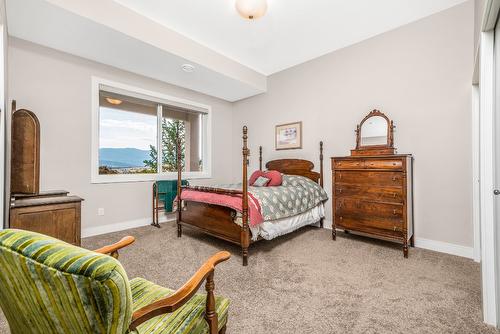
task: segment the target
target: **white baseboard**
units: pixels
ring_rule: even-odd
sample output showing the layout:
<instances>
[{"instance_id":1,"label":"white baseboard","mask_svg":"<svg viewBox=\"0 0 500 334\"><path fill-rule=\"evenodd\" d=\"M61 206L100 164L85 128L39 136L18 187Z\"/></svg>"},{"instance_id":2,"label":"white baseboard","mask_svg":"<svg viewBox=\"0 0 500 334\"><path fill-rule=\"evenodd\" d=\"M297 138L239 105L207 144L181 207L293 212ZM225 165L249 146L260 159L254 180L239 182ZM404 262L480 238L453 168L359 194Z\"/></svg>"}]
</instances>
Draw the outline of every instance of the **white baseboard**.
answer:
<instances>
[{"instance_id":1,"label":"white baseboard","mask_svg":"<svg viewBox=\"0 0 500 334\"><path fill-rule=\"evenodd\" d=\"M415 247L421 248L448 254L474 259L473 247L468 247L445 242L421 238L415 238ZM150 218L144 218L135 220L116 223L93 227L85 228L82 231L82 238L115 232L150 225L153 220ZM176 219L165 215L160 218L160 223L170 222ZM332 229L332 221L324 219L324 228L328 229Z\"/></svg>"},{"instance_id":2,"label":"white baseboard","mask_svg":"<svg viewBox=\"0 0 500 334\"><path fill-rule=\"evenodd\" d=\"M468 247L445 242L427 239L421 238L415 238L415 247L421 248L448 254L459 256L467 258L474 259L474 254L473 247ZM324 228L328 229L332 229L332 221L324 219Z\"/></svg>"},{"instance_id":3,"label":"white baseboard","mask_svg":"<svg viewBox=\"0 0 500 334\"><path fill-rule=\"evenodd\" d=\"M474 259L474 254L473 247L469 247L445 242L427 239L421 238L415 238L415 247L426 249L430 250L449 254L463 257L471 259Z\"/></svg>"},{"instance_id":4,"label":"white baseboard","mask_svg":"<svg viewBox=\"0 0 500 334\"><path fill-rule=\"evenodd\" d=\"M115 232L121 231L134 228L150 225L152 222L152 218L148 217L149 218L145 218L128 221L110 224L92 227L84 228L82 230L82 238L100 235ZM175 220L175 218L164 217L160 217L160 223L170 222Z\"/></svg>"}]
</instances>

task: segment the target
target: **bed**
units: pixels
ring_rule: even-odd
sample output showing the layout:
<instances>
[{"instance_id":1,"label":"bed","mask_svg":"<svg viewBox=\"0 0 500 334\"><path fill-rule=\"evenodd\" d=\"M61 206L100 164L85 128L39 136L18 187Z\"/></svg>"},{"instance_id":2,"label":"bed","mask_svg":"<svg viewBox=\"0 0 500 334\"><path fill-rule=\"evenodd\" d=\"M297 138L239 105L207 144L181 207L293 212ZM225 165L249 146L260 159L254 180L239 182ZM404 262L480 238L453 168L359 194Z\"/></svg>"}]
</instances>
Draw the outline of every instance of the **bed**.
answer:
<instances>
[{"instance_id":1,"label":"bed","mask_svg":"<svg viewBox=\"0 0 500 334\"><path fill-rule=\"evenodd\" d=\"M315 224L323 228L324 210L324 203L328 198L323 188L323 143L320 141L320 172L313 171L315 165L311 161L300 159L283 159L268 161L265 166L267 170L273 170L282 173L283 185L274 187L250 187L248 180L248 159L250 152L247 145L248 131L246 125L243 129L242 170L242 182L238 184L221 185L208 187L202 186L181 186L182 174L182 168L178 168L178 184L176 204L178 237L182 236L183 227L194 228L209 235L222 239L240 246L242 250L242 260L245 267L248 263L248 249L251 244L262 239L270 240L277 237L294 231L304 226ZM259 147L259 170L262 170L262 147ZM179 154L177 161L181 161Z\"/></svg>"}]
</instances>

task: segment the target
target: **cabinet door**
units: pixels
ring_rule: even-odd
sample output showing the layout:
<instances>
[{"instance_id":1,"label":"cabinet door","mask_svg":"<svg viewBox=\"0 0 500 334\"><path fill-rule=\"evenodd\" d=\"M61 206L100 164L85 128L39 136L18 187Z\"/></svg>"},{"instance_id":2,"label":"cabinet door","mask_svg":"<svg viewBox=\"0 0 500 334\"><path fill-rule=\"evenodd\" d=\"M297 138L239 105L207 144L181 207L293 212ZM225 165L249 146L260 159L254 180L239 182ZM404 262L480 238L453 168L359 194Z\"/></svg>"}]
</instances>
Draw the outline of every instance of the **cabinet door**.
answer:
<instances>
[{"instance_id":1,"label":"cabinet door","mask_svg":"<svg viewBox=\"0 0 500 334\"><path fill-rule=\"evenodd\" d=\"M80 203L66 203L64 204L49 205L41 206L23 207L11 209L11 213L10 224L11 228L27 230L47 235L75 245L80 245Z\"/></svg>"},{"instance_id":2,"label":"cabinet door","mask_svg":"<svg viewBox=\"0 0 500 334\"><path fill-rule=\"evenodd\" d=\"M35 212L25 211L21 209L16 209L11 220L11 228L27 230L47 235L56 237L57 233L57 228L55 224L53 224L53 215L52 211L41 211Z\"/></svg>"},{"instance_id":3,"label":"cabinet door","mask_svg":"<svg viewBox=\"0 0 500 334\"><path fill-rule=\"evenodd\" d=\"M56 237L61 240L74 244L78 244L76 226L77 215L77 211L75 207L70 207L72 208L67 208L53 211L53 219L54 225L56 229Z\"/></svg>"}]
</instances>

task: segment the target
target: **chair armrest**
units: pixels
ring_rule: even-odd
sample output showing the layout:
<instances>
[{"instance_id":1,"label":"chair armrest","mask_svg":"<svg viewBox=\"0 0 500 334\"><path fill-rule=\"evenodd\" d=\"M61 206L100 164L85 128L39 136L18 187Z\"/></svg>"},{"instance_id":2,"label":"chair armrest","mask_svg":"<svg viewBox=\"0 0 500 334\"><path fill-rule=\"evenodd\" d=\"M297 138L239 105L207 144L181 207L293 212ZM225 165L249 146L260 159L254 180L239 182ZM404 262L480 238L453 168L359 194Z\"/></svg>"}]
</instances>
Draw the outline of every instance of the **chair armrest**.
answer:
<instances>
[{"instance_id":1,"label":"chair armrest","mask_svg":"<svg viewBox=\"0 0 500 334\"><path fill-rule=\"evenodd\" d=\"M131 244L135 241L135 238L131 236L126 236L119 241L111 245L108 245L93 251L103 254L108 254L115 258L118 258L118 250L127 246Z\"/></svg>"},{"instance_id":2,"label":"chair armrest","mask_svg":"<svg viewBox=\"0 0 500 334\"><path fill-rule=\"evenodd\" d=\"M229 259L231 255L226 251L222 251L217 253L207 260L189 280L180 288L171 295L143 307L133 313L131 325L128 327L132 330L135 330L140 324L156 316L166 313L170 313L175 311L187 302L198 290L207 277L214 272L215 266L220 263Z\"/></svg>"}]
</instances>

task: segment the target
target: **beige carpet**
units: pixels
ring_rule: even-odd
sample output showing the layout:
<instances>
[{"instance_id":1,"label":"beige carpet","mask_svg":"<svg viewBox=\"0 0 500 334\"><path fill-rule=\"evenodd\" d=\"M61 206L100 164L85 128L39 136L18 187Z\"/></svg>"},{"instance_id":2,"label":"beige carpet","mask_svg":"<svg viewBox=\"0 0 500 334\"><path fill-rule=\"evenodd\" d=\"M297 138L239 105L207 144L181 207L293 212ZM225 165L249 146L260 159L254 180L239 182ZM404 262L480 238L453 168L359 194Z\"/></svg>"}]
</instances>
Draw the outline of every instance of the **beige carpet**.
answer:
<instances>
[{"instance_id":1,"label":"beige carpet","mask_svg":"<svg viewBox=\"0 0 500 334\"><path fill-rule=\"evenodd\" d=\"M126 234L135 235L137 242L121 253L121 260L130 278L141 276L159 284L173 288L181 286L208 256L220 249L226 249L234 254L231 260L218 266L216 270L216 291L232 299L229 318L228 333L439 333L500 333L482 323L480 305L480 278L479 265L470 260L420 249L410 249L410 259L404 259L399 247L389 243L348 235L340 234L336 242L332 241L328 230L308 228L270 242L261 241L251 247L249 267L242 267L238 247L185 229L184 237L178 240L173 224L164 224L162 229L147 227L86 239L82 246L93 249L115 241ZM8 334L8 325L0 315L0 332Z\"/></svg>"}]
</instances>

